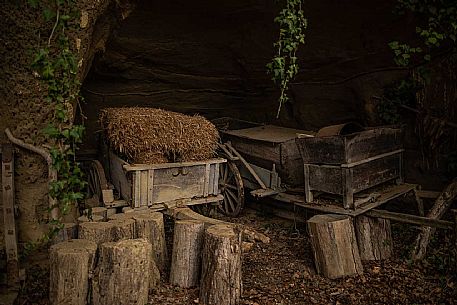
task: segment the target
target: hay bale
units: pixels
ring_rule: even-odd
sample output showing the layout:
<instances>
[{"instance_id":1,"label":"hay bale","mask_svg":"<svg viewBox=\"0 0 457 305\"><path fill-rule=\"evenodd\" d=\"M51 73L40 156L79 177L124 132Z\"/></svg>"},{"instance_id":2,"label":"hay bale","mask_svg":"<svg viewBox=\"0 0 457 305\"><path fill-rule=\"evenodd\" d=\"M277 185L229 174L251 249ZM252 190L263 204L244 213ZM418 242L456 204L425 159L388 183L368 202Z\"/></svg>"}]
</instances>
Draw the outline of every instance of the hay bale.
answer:
<instances>
[{"instance_id":1,"label":"hay bale","mask_svg":"<svg viewBox=\"0 0 457 305\"><path fill-rule=\"evenodd\" d=\"M219 135L215 126L203 117L198 115L190 116L160 109L135 107L127 108L106 108L101 111L100 120L110 146L117 152L127 157L133 163L155 163L176 162L197 161L209 159L215 156Z\"/></svg>"}]
</instances>

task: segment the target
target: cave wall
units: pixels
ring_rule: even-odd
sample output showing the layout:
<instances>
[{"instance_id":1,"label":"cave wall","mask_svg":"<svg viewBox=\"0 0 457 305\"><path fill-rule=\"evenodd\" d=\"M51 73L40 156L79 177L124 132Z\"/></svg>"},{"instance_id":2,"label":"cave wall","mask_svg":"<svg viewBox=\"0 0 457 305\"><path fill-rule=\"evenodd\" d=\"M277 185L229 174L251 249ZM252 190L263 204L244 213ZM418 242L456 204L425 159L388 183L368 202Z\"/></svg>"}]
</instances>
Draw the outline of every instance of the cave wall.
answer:
<instances>
[{"instance_id":1,"label":"cave wall","mask_svg":"<svg viewBox=\"0 0 457 305\"><path fill-rule=\"evenodd\" d=\"M87 118L87 145L94 144L95 133L98 129L97 117L100 108L115 105L146 105L190 113L200 112L208 117L230 116L262 122L271 122L287 126L312 129L346 120L372 121L365 116L372 105L369 97L385 84L402 73L392 69L391 53L385 44L389 41L404 36L398 29L408 31L405 21L391 14L394 1L359 1L343 2L334 0L306 1L305 13L309 20L306 43L299 56L302 71L292 87L291 96L295 102L283 110L280 119L275 119L278 93L265 73L265 65L273 55L272 45L277 35L277 27L271 22L279 9L273 0L194 1L140 1L136 10L130 1L102 0L98 1L78 0L78 6L81 10L80 27L71 33L78 56L80 80L85 81L83 90L86 100L82 107ZM34 49L48 37L53 23L43 23L40 11L32 9L25 1L0 1L0 23L3 29L0 34L0 65L2 69L0 76L0 131L10 128L15 136L32 145L45 145L46 141L41 132L53 114L43 98L46 91L30 66ZM19 232L21 241L38 239L44 231L47 214L47 168L41 157L21 149L17 149L16 162L16 202L19 207ZM0 244L3 236L0 211ZM0 132L0 141L5 142L4 133Z\"/></svg>"},{"instance_id":2,"label":"cave wall","mask_svg":"<svg viewBox=\"0 0 457 305\"><path fill-rule=\"evenodd\" d=\"M0 34L0 65L2 69L0 76L0 143L7 141L4 131L8 127L16 137L31 145L46 147L47 141L41 130L48 125L53 113L52 108L44 99L46 90L31 65L35 52L41 45L46 43L51 31L53 22L44 22L41 9L33 9L27 1L0 1L0 23L2 30ZM47 166L42 157L23 149L17 148L15 160L15 202L19 208L18 227L20 241L38 240L47 229L46 224L48 213L48 199ZM78 26L69 33L78 61L80 81L82 81L89 70L94 54L104 50L104 45L112 29L117 23L128 15L132 8L131 2L121 1L102 0L96 1L80 0L76 3L81 12L81 16ZM3 220L2 209L0 209L0 245L3 245ZM0 204L2 199L0 190Z\"/></svg>"},{"instance_id":3,"label":"cave wall","mask_svg":"<svg viewBox=\"0 0 457 305\"><path fill-rule=\"evenodd\" d=\"M83 86L85 98L84 113L87 117L88 142L94 144L94 132L98 129L97 116L100 108L111 106L152 106L187 113L200 113L210 118L228 116L261 122L267 122L305 129L317 129L323 126L350 120L357 120L367 124L374 124L372 95L377 94L384 85L403 74L393 63L391 50L387 46L388 42L405 36L408 31L408 22L392 13L395 1L353 1L317 0L305 1L305 14L309 22L305 45L299 54L300 73L292 86L291 95L293 102L282 109L280 118L276 119L278 91L273 86L265 67L273 55L273 43L277 37L277 27L273 22L279 8L275 1L258 0L209 1L205 0L187 1L179 0L166 2L152 1L141 1L129 17L112 33L104 53L96 59Z\"/></svg>"}]
</instances>

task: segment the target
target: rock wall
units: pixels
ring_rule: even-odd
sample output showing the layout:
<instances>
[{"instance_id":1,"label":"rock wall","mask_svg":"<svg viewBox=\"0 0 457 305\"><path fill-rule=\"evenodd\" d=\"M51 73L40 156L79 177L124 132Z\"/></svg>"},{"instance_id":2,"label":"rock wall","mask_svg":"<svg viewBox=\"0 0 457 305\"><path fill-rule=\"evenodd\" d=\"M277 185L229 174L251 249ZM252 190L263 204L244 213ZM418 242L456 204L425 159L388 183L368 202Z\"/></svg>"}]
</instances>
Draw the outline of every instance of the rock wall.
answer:
<instances>
[{"instance_id":1,"label":"rock wall","mask_svg":"<svg viewBox=\"0 0 457 305\"><path fill-rule=\"evenodd\" d=\"M45 89L31 67L33 55L40 45L48 41L43 37L48 37L52 27L52 23L44 23L41 9L34 9L28 5L26 1L0 1L0 24L3 29L0 34L0 65L2 69L0 76L0 143L7 141L3 131L9 127L15 137L19 138L29 144L42 146L46 144L46 140L41 131L47 124L52 115L52 110L44 100ZM40 237L46 229L45 223L47 218L48 199L47 194L47 166L42 158L25 150L18 149L16 156L15 176L16 198L20 213L19 222L20 241L35 240ZM104 44L117 21L127 16L131 8L130 2L103 0L95 1L81 0L76 3L81 11L80 27L70 34L78 54L81 81L87 73L95 53L104 50ZM3 216L0 208L0 245L3 240Z\"/></svg>"},{"instance_id":2,"label":"rock wall","mask_svg":"<svg viewBox=\"0 0 457 305\"><path fill-rule=\"evenodd\" d=\"M268 122L306 129L315 129L330 124L350 120L372 123L372 118L365 116L372 113L371 95L379 92L380 88L403 73L393 63L391 50L387 47L388 42L406 35L398 31L409 33L405 21L392 13L395 1L353 1L317 0L305 1L305 14L309 20L306 43L299 55L301 69L299 77L295 80L291 93L294 103L284 107L280 119L275 120L278 93L266 72L265 66L274 54L273 45L279 32L273 21L279 8L275 1L257 0L208 1L204 0L188 1L178 0L174 1L142 1L132 13L111 36L105 52L96 59L83 87L87 102L84 106L88 127L88 140L94 142L93 134L98 128L97 117L99 109L108 106L148 105L188 113L201 113L210 118L224 116L230 116L262 122Z\"/></svg>"}]
</instances>

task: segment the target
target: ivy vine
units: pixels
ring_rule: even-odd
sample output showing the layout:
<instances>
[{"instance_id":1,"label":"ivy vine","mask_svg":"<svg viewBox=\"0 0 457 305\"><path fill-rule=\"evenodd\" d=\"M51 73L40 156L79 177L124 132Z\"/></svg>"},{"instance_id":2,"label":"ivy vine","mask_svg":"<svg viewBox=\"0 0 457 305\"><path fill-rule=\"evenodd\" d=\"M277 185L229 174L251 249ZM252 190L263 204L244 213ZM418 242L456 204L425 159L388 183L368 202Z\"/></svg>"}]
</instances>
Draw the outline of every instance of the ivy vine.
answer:
<instances>
[{"instance_id":1,"label":"ivy vine","mask_svg":"<svg viewBox=\"0 0 457 305\"><path fill-rule=\"evenodd\" d=\"M43 131L51 145L50 152L53 167L57 173L57 179L51 182L49 192L51 197L56 200L56 206L49 207L49 213L55 208L59 209L60 215L56 220L49 216L50 231L42 238L42 242L50 241L63 227L62 219L76 204L84 198L84 190L86 185L80 165L76 161L75 156L77 145L81 143L84 130L84 126L73 124L74 110L82 99L79 93L80 85L77 73L77 58L73 52L68 32L77 28L79 15L75 0L28 0L29 5L35 9L41 9L44 19L51 29L47 38L39 48L34 57L32 64L33 71L40 79L47 90L45 100L53 109L53 114L48 126Z\"/></svg>"},{"instance_id":2,"label":"ivy vine","mask_svg":"<svg viewBox=\"0 0 457 305\"><path fill-rule=\"evenodd\" d=\"M422 54L424 61L431 61L433 51L444 46L452 49L452 52L455 53L456 42L457 38L457 2L448 0L398 0L398 4L396 10L398 14L402 15L408 12L412 12L416 16L419 23L415 30L420 42L415 47L407 43L403 43L396 41L392 41L389 45L394 52L395 56L395 61L398 65L403 66L409 65L411 60L414 55Z\"/></svg>"},{"instance_id":3,"label":"ivy vine","mask_svg":"<svg viewBox=\"0 0 457 305\"><path fill-rule=\"evenodd\" d=\"M278 41L273 44L276 49L276 53L271 62L267 64L267 70L271 75L273 82L280 88L279 105L277 113L278 118L282 107L289 99L287 94L290 82L298 73L299 69L298 60L296 54L300 45L305 43L305 36L304 32L307 27L307 20L304 16L302 5L302 0L286 0L286 6L281 10L279 14L273 21L279 24L280 28Z\"/></svg>"}]
</instances>

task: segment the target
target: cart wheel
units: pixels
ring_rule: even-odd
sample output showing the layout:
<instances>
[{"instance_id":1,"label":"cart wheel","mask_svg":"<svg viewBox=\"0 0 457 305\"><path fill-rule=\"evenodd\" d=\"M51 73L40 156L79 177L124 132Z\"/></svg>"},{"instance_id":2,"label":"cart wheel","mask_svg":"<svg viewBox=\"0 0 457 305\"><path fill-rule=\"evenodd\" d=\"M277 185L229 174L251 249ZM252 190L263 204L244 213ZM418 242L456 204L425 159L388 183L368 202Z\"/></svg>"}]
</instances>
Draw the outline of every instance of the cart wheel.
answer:
<instances>
[{"instance_id":1,"label":"cart wheel","mask_svg":"<svg viewBox=\"0 0 457 305\"><path fill-rule=\"evenodd\" d=\"M89 198L96 197L100 202L102 199L102 190L108 189L108 185L105 174L104 170L101 164L98 160L92 160L87 162L87 169L86 171L88 183L88 192Z\"/></svg>"},{"instance_id":2,"label":"cart wheel","mask_svg":"<svg viewBox=\"0 0 457 305\"><path fill-rule=\"evenodd\" d=\"M220 203L219 208L224 214L228 216L235 217L239 215L242 210L244 206L244 187L242 178L237 166L234 162L228 161L227 163L220 164L219 183L219 188L224 198Z\"/></svg>"}]
</instances>

